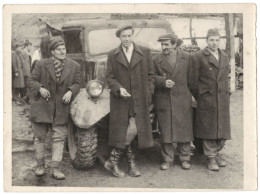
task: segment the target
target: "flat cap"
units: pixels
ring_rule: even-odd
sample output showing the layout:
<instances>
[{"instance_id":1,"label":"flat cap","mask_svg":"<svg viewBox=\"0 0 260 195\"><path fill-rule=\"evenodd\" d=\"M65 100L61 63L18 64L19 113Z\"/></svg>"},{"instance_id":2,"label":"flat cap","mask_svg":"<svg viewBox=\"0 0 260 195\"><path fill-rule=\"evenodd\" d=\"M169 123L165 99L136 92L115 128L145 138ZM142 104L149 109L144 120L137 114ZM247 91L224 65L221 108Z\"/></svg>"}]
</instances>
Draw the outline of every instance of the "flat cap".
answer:
<instances>
[{"instance_id":1,"label":"flat cap","mask_svg":"<svg viewBox=\"0 0 260 195\"><path fill-rule=\"evenodd\" d=\"M65 43L63 39L59 38L55 39L53 39L50 43L48 48L50 52L51 51L54 50L56 48L61 45L65 45Z\"/></svg>"},{"instance_id":2,"label":"flat cap","mask_svg":"<svg viewBox=\"0 0 260 195\"><path fill-rule=\"evenodd\" d=\"M213 29L209 29L207 33L207 38L211 36L220 36L220 34L217 28Z\"/></svg>"},{"instance_id":3,"label":"flat cap","mask_svg":"<svg viewBox=\"0 0 260 195\"><path fill-rule=\"evenodd\" d=\"M158 42L160 42L166 40L175 40L177 43L178 37L178 36L172 33L168 33L168 34L163 35L158 38Z\"/></svg>"},{"instance_id":4,"label":"flat cap","mask_svg":"<svg viewBox=\"0 0 260 195\"><path fill-rule=\"evenodd\" d=\"M117 30L116 33L116 37L119 37L121 32L124 30L129 29L133 29L133 28L132 24L122 24L124 25L119 25Z\"/></svg>"}]
</instances>

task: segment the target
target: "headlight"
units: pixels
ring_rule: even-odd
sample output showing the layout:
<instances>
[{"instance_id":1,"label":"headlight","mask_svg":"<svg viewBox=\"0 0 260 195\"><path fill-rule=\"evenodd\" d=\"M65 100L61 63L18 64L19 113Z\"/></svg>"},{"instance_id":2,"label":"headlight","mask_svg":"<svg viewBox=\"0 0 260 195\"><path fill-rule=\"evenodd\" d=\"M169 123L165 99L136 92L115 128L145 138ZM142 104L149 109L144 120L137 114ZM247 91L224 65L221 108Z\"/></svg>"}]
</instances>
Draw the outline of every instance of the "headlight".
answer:
<instances>
[{"instance_id":1,"label":"headlight","mask_svg":"<svg viewBox=\"0 0 260 195\"><path fill-rule=\"evenodd\" d=\"M86 87L86 89L88 93L90 96L95 98L98 97L102 94L103 90L103 86L101 82L97 80L93 80L89 82L88 83Z\"/></svg>"}]
</instances>

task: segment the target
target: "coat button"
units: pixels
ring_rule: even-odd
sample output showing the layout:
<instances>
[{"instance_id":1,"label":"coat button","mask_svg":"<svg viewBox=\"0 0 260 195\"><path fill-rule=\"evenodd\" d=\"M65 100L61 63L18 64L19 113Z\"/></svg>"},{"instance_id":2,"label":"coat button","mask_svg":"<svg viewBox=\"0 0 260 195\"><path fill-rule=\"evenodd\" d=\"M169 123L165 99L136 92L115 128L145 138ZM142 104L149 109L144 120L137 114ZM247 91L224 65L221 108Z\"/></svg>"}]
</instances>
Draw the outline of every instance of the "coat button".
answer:
<instances>
[{"instance_id":1,"label":"coat button","mask_svg":"<svg viewBox=\"0 0 260 195\"><path fill-rule=\"evenodd\" d=\"M210 72L212 69L213 68L209 68Z\"/></svg>"}]
</instances>

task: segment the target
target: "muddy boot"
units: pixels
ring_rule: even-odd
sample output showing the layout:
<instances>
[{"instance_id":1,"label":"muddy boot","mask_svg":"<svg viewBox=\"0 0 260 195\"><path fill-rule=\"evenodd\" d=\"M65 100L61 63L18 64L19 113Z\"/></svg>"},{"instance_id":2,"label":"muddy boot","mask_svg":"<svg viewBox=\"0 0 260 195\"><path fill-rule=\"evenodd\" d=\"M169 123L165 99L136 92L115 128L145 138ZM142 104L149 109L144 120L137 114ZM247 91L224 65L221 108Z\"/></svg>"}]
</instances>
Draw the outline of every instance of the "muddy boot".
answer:
<instances>
[{"instance_id":1,"label":"muddy boot","mask_svg":"<svg viewBox=\"0 0 260 195\"><path fill-rule=\"evenodd\" d=\"M59 162L56 161L52 161L51 164L51 168L50 173L53 178L59 180L61 180L65 179L65 176L58 167L59 167Z\"/></svg>"},{"instance_id":2,"label":"muddy boot","mask_svg":"<svg viewBox=\"0 0 260 195\"><path fill-rule=\"evenodd\" d=\"M208 159L208 163L207 168L212 171L219 171L219 167L216 161L215 157L211 157L209 158Z\"/></svg>"},{"instance_id":3,"label":"muddy boot","mask_svg":"<svg viewBox=\"0 0 260 195\"><path fill-rule=\"evenodd\" d=\"M125 173L119 169L118 165L119 163L120 157L123 155L124 151L124 150L116 148L114 148L111 152L109 159L105 161L104 168L111 172L115 177L119 177L121 178L125 176Z\"/></svg>"},{"instance_id":4,"label":"muddy boot","mask_svg":"<svg viewBox=\"0 0 260 195\"><path fill-rule=\"evenodd\" d=\"M226 162L220 155L216 157L218 158L216 159L217 161L218 166L221 167L226 167Z\"/></svg>"},{"instance_id":5,"label":"muddy boot","mask_svg":"<svg viewBox=\"0 0 260 195\"><path fill-rule=\"evenodd\" d=\"M135 153L134 153L131 145L130 144L127 148L127 152L126 153L129 165L129 175L133 177L137 177L141 175L140 172L137 167L135 161Z\"/></svg>"},{"instance_id":6,"label":"muddy boot","mask_svg":"<svg viewBox=\"0 0 260 195\"><path fill-rule=\"evenodd\" d=\"M37 166L35 170L35 175L38 176L43 176L45 174L44 159L37 159Z\"/></svg>"}]
</instances>

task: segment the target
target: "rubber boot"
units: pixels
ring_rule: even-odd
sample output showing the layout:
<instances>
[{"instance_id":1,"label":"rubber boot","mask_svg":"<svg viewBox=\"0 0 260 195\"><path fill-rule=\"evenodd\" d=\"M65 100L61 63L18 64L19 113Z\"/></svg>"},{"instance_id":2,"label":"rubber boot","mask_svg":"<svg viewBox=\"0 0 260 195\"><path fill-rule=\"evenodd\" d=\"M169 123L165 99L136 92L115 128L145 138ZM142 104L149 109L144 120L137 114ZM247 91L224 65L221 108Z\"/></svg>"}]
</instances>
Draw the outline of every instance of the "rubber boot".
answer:
<instances>
[{"instance_id":1,"label":"rubber boot","mask_svg":"<svg viewBox=\"0 0 260 195\"><path fill-rule=\"evenodd\" d=\"M120 160L120 157L124 154L124 150L122 149L114 148L111 152L109 159L105 162L104 167L106 169L112 173L115 177L117 177L121 178L125 176L125 173L119 169L118 165Z\"/></svg>"},{"instance_id":2,"label":"rubber boot","mask_svg":"<svg viewBox=\"0 0 260 195\"><path fill-rule=\"evenodd\" d=\"M65 179L65 175L63 174L59 168L59 163L61 162L56 161L52 161L51 164L51 168L50 173L53 178L58 180L62 180Z\"/></svg>"},{"instance_id":3,"label":"rubber boot","mask_svg":"<svg viewBox=\"0 0 260 195\"><path fill-rule=\"evenodd\" d=\"M137 167L135 161L135 153L134 153L131 145L130 144L127 148L127 152L126 153L128 161L129 167L129 175L133 177L137 177L141 175L140 172Z\"/></svg>"}]
</instances>

